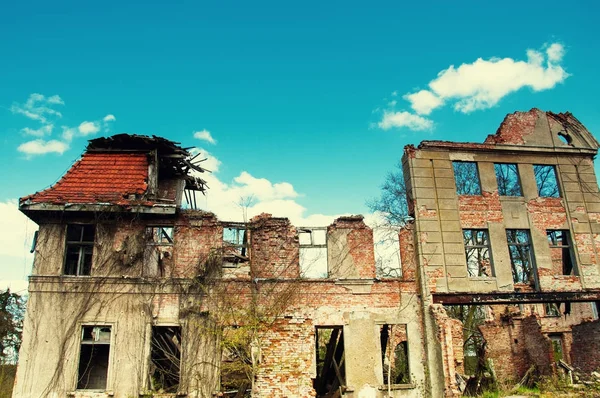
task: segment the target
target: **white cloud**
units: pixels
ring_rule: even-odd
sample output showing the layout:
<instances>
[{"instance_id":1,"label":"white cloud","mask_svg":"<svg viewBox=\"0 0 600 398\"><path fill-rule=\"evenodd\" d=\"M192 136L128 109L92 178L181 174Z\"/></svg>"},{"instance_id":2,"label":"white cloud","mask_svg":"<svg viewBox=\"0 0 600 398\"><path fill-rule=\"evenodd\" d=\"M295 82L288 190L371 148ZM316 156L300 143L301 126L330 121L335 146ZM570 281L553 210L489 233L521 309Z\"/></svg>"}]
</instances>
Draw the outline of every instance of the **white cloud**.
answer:
<instances>
[{"instance_id":1,"label":"white cloud","mask_svg":"<svg viewBox=\"0 0 600 398\"><path fill-rule=\"evenodd\" d=\"M28 127L21 129L21 133L37 137L43 137L47 135L51 135L54 125L52 124L47 124L45 125L44 125L38 129L33 129Z\"/></svg>"},{"instance_id":2,"label":"white cloud","mask_svg":"<svg viewBox=\"0 0 600 398\"><path fill-rule=\"evenodd\" d=\"M416 93L408 94L404 95L403 98L412 104L412 107L417 113L425 115L429 115L433 109L437 108L443 104L441 98L427 90L422 90Z\"/></svg>"},{"instance_id":3,"label":"white cloud","mask_svg":"<svg viewBox=\"0 0 600 398\"><path fill-rule=\"evenodd\" d=\"M557 63L561 61L563 57L565 52L564 48L561 44L557 43L553 43L548 47L546 51L548 58L549 62Z\"/></svg>"},{"instance_id":4,"label":"white cloud","mask_svg":"<svg viewBox=\"0 0 600 398\"><path fill-rule=\"evenodd\" d=\"M395 97L399 94L398 93L397 91L393 91L391 94L391 96Z\"/></svg>"},{"instance_id":5,"label":"white cloud","mask_svg":"<svg viewBox=\"0 0 600 398\"><path fill-rule=\"evenodd\" d=\"M413 110L420 114L428 115L431 111L453 101L455 110L465 113L469 113L476 110L487 109L494 106L505 96L526 87L530 88L534 91L541 91L550 89L563 82L569 75L560 64L564 55L564 47L558 43L553 43L547 47L545 53L535 50L527 50L527 61L505 58L493 58L486 60L480 58L472 63L464 63L457 68L452 65L448 68L439 72L437 78L428 83L429 89L407 94L403 97L410 103Z\"/></svg>"},{"instance_id":6,"label":"white cloud","mask_svg":"<svg viewBox=\"0 0 600 398\"><path fill-rule=\"evenodd\" d=\"M91 135L96 133L100 131L100 127L98 123L94 122L84 121L78 126L78 130L81 135L84 136Z\"/></svg>"},{"instance_id":7,"label":"white cloud","mask_svg":"<svg viewBox=\"0 0 600 398\"><path fill-rule=\"evenodd\" d=\"M13 114L21 114L32 120L36 120L44 124L48 123L48 117L54 117L59 118L63 115L58 111L51 107L55 105L64 105L64 102L57 94L47 98L43 95L38 93L32 93L24 104L13 103L10 109Z\"/></svg>"},{"instance_id":8,"label":"white cloud","mask_svg":"<svg viewBox=\"0 0 600 398\"><path fill-rule=\"evenodd\" d=\"M64 105L64 102L59 95L54 95L46 99L49 104L57 104Z\"/></svg>"},{"instance_id":9,"label":"white cloud","mask_svg":"<svg viewBox=\"0 0 600 398\"><path fill-rule=\"evenodd\" d=\"M3 228L0 228L0 260L2 272L0 279L0 289L5 289L9 287L15 292L26 293L27 284L26 277L30 273L33 259L33 255L29 253L31 246L34 232L37 230L37 225L30 220L22 213L18 209L18 203L16 199L11 199L0 203L0 217L3 221Z\"/></svg>"},{"instance_id":10,"label":"white cloud","mask_svg":"<svg viewBox=\"0 0 600 398\"><path fill-rule=\"evenodd\" d=\"M69 147L66 143L59 141L55 140L51 140L47 141L41 139L37 139L23 143L17 148L19 152L25 153L30 156L43 154L50 153L56 153L61 154L65 152Z\"/></svg>"},{"instance_id":11,"label":"white cloud","mask_svg":"<svg viewBox=\"0 0 600 398\"><path fill-rule=\"evenodd\" d=\"M430 130L433 126L433 122L430 120L421 116L410 113L405 111L397 112L384 111L382 120L378 123L378 127L384 130L395 128L406 127L412 130L417 131Z\"/></svg>"},{"instance_id":12,"label":"white cloud","mask_svg":"<svg viewBox=\"0 0 600 398\"><path fill-rule=\"evenodd\" d=\"M214 139L209 131L205 129L201 130L203 131L198 131L194 133L194 138L198 139L203 140L211 144L216 144L216 140Z\"/></svg>"},{"instance_id":13,"label":"white cloud","mask_svg":"<svg viewBox=\"0 0 600 398\"><path fill-rule=\"evenodd\" d=\"M207 160L201 163L202 167L212 171L212 173L201 173L195 174L207 181L209 188L205 196L199 193L196 196L198 207L214 212L221 220L240 221L248 220L252 217L263 212L272 214L277 217L288 217L295 226L327 226L339 215L308 214L305 208L295 200L300 196L289 182L273 182L264 178L257 178L247 171L243 171L229 183L220 180L218 173L221 163L215 156L201 148L193 153L201 152L197 159L207 158Z\"/></svg>"},{"instance_id":14,"label":"white cloud","mask_svg":"<svg viewBox=\"0 0 600 398\"><path fill-rule=\"evenodd\" d=\"M103 119L104 122L112 122L116 121L116 117L114 115L110 114L107 114Z\"/></svg>"}]
</instances>

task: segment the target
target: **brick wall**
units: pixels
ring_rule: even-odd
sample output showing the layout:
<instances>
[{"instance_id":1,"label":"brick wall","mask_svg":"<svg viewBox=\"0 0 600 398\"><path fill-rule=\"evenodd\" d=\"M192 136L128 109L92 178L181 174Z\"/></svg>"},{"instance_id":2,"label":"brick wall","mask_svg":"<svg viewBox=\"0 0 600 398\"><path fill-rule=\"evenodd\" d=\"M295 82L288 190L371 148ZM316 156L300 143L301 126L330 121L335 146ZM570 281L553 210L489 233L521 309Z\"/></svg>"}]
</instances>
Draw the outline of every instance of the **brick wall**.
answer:
<instances>
[{"instance_id":1,"label":"brick wall","mask_svg":"<svg viewBox=\"0 0 600 398\"><path fill-rule=\"evenodd\" d=\"M444 375L444 397L458 397L462 396L456 382L455 373L464 373L463 341L462 332L462 324L459 320L448 317L448 316L442 305L436 304L430 306L430 310L435 322L437 331L436 334L441 347Z\"/></svg>"},{"instance_id":2,"label":"brick wall","mask_svg":"<svg viewBox=\"0 0 600 398\"><path fill-rule=\"evenodd\" d=\"M415 254L414 231L414 225L411 224L404 227L400 230L399 235L400 256L401 260L402 276L403 280L410 281L414 281L416 277L416 261Z\"/></svg>"},{"instance_id":3,"label":"brick wall","mask_svg":"<svg viewBox=\"0 0 600 398\"><path fill-rule=\"evenodd\" d=\"M344 277L366 278L370 279L375 278L376 272L373 239L373 231L363 222L363 216L345 216L337 218L327 229L328 243L328 258L330 270L335 270L339 277L346 278ZM346 239L345 243L337 248L338 253L332 253L337 243L344 243L341 239Z\"/></svg>"},{"instance_id":4,"label":"brick wall","mask_svg":"<svg viewBox=\"0 0 600 398\"><path fill-rule=\"evenodd\" d=\"M573 326L572 331L572 352L571 350L572 363L575 367L586 373L600 370L600 320L596 320L583 323L579 325Z\"/></svg>"},{"instance_id":5,"label":"brick wall","mask_svg":"<svg viewBox=\"0 0 600 398\"><path fill-rule=\"evenodd\" d=\"M251 219L249 226L250 228L250 241L251 273L254 278L298 278L300 275L299 262L299 243L296 228L292 226L287 218L272 218L270 214L263 213Z\"/></svg>"}]
</instances>

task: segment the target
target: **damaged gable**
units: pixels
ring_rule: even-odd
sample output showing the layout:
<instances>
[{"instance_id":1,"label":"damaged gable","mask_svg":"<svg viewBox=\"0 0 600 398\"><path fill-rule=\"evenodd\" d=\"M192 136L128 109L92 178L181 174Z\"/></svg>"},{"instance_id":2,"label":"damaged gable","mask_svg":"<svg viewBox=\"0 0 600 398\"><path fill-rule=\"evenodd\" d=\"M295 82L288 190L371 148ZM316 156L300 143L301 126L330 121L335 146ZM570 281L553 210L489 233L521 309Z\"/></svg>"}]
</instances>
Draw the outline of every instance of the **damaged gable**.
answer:
<instances>
[{"instance_id":1,"label":"damaged gable","mask_svg":"<svg viewBox=\"0 0 600 398\"><path fill-rule=\"evenodd\" d=\"M583 148L597 150L600 145L592 135L570 112L560 113L546 112L534 108L527 112L517 112L507 115L495 134L487 137L484 144L506 144L531 146Z\"/></svg>"}]
</instances>

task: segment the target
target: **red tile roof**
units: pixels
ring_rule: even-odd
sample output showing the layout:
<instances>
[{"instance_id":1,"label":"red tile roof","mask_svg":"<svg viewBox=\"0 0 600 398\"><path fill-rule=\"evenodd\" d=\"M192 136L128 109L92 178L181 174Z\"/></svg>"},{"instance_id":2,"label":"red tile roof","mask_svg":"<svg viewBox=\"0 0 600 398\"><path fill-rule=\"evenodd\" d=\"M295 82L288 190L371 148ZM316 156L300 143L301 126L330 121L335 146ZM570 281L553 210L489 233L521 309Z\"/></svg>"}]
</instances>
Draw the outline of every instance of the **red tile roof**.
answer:
<instances>
[{"instance_id":1,"label":"red tile roof","mask_svg":"<svg viewBox=\"0 0 600 398\"><path fill-rule=\"evenodd\" d=\"M80 204L87 203L107 203L121 205L140 204L140 196L146 192L148 177L148 158L146 153L88 153L84 154L58 182L50 188L22 198L20 202L57 204L76 203ZM130 199L130 195L138 195L134 198Z\"/></svg>"}]
</instances>

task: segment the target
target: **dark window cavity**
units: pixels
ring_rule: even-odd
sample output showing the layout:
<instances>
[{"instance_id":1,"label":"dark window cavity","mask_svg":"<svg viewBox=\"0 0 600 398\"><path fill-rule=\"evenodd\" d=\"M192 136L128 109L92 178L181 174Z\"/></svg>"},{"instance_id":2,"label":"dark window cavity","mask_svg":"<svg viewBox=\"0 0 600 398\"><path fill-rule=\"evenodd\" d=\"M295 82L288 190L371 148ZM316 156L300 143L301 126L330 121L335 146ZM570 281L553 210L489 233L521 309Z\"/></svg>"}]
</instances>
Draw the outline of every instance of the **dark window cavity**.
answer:
<instances>
[{"instance_id":1,"label":"dark window cavity","mask_svg":"<svg viewBox=\"0 0 600 398\"><path fill-rule=\"evenodd\" d=\"M384 384L405 384L410 383L408 348L407 334L406 325L399 325L385 324L380 326L381 357L382 361L383 377Z\"/></svg>"},{"instance_id":2,"label":"dark window cavity","mask_svg":"<svg viewBox=\"0 0 600 398\"><path fill-rule=\"evenodd\" d=\"M574 265L574 257L571 248L571 242L569 232L566 230L547 230L547 236L551 254L551 258L553 269L553 273L557 275L576 275L576 269Z\"/></svg>"},{"instance_id":3,"label":"dark window cavity","mask_svg":"<svg viewBox=\"0 0 600 398\"><path fill-rule=\"evenodd\" d=\"M545 312L546 316L553 317L559 317L560 315L560 311L559 306L555 303L546 303L544 304Z\"/></svg>"},{"instance_id":4,"label":"dark window cavity","mask_svg":"<svg viewBox=\"0 0 600 398\"><path fill-rule=\"evenodd\" d=\"M463 232L463 238L465 249L467 268L470 277L489 277L493 276L491 254L489 236L487 230L465 229Z\"/></svg>"},{"instance_id":5,"label":"dark window cavity","mask_svg":"<svg viewBox=\"0 0 600 398\"><path fill-rule=\"evenodd\" d=\"M225 225L223 229L223 267L237 267L239 263L250 261L247 255L248 243L248 233L246 226L243 224L232 224L228 225Z\"/></svg>"},{"instance_id":6,"label":"dark window cavity","mask_svg":"<svg viewBox=\"0 0 600 398\"><path fill-rule=\"evenodd\" d=\"M345 378L344 339L342 326L334 326L332 327L317 327L315 335L316 341L317 375L314 381L314 387L316 391L317 397L332 397L340 388L344 390L346 385Z\"/></svg>"},{"instance_id":7,"label":"dark window cavity","mask_svg":"<svg viewBox=\"0 0 600 398\"><path fill-rule=\"evenodd\" d=\"M522 196L522 191L519 176L518 169L516 164L510 164L498 163L494 165L499 194L500 196Z\"/></svg>"},{"instance_id":8,"label":"dark window cavity","mask_svg":"<svg viewBox=\"0 0 600 398\"><path fill-rule=\"evenodd\" d=\"M559 189L557 176L555 167L551 165L533 165L538 192L539 197L560 197L560 193Z\"/></svg>"},{"instance_id":9,"label":"dark window cavity","mask_svg":"<svg viewBox=\"0 0 600 398\"><path fill-rule=\"evenodd\" d=\"M326 228L320 228L300 227L298 230L299 245L300 267L301 276L305 278L326 278L328 275L327 248Z\"/></svg>"},{"instance_id":10,"label":"dark window cavity","mask_svg":"<svg viewBox=\"0 0 600 398\"><path fill-rule=\"evenodd\" d=\"M95 231L95 226L83 224L71 224L67 226L66 250L64 275L91 275L91 270Z\"/></svg>"},{"instance_id":11,"label":"dark window cavity","mask_svg":"<svg viewBox=\"0 0 600 398\"><path fill-rule=\"evenodd\" d=\"M470 162L454 161L453 166L455 181L458 195L481 195L481 189L477 165L475 162Z\"/></svg>"},{"instance_id":12,"label":"dark window cavity","mask_svg":"<svg viewBox=\"0 0 600 398\"><path fill-rule=\"evenodd\" d=\"M528 230L507 230L506 232L512 272L514 283L523 283L531 285L535 284L534 266L533 261L533 256L529 232Z\"/></svg>"},{"instance_id":13,"label":"dark window cavity","mask_svg":"<svg viewBox=\"0 0 600 398\"><path fill-rule=\"evenodd\" d=\"M111 326L83 326L82 329L80 355L79 359L77 389L96 390L105 390L107 386L107 380L109 361L111 337Z\"/></svg>"},{"instance_id":14,"label":"dark window cavity","mask_svg":"<svg viewBox=\"0 0 600 398\"><path fill-rule=\"evenodd\" d=\"M149 376L149 387L151 391L170 393L176 393L179 387L180 381L181 347L181 329L177 326L152 326L152 333Z\"/></svg>"}]
</instances>

